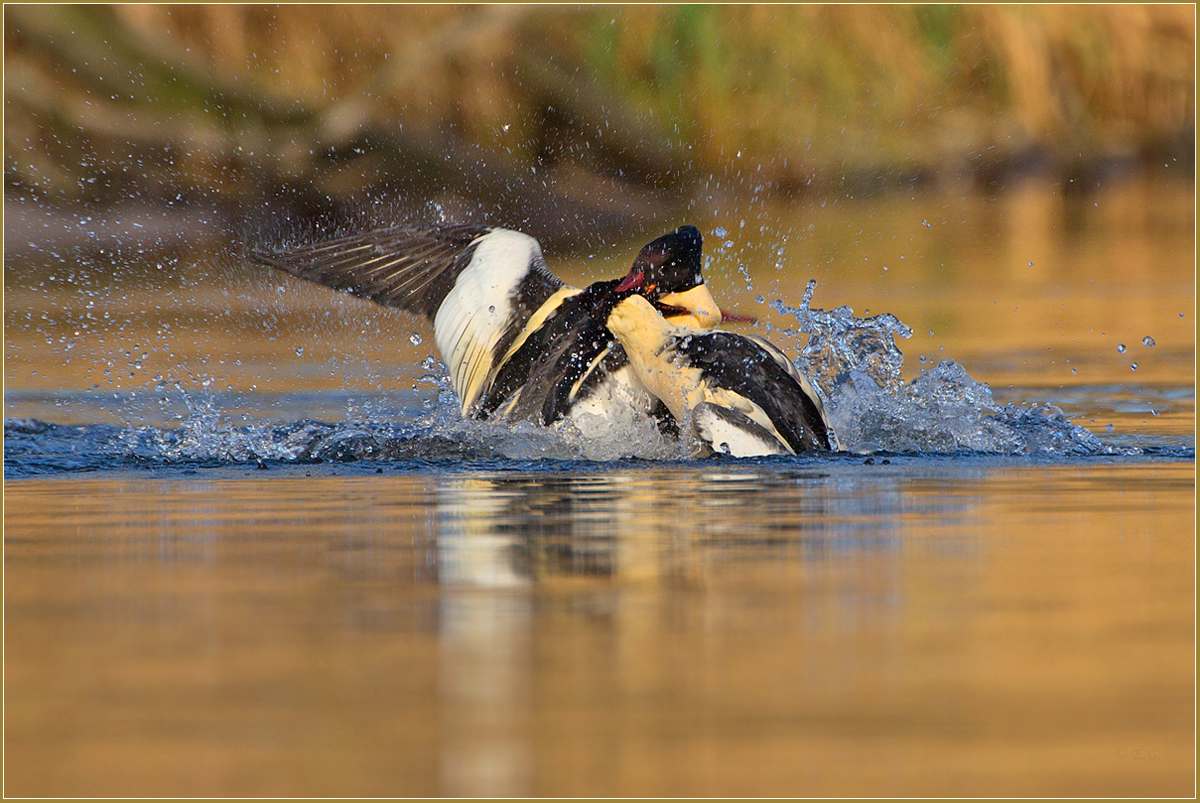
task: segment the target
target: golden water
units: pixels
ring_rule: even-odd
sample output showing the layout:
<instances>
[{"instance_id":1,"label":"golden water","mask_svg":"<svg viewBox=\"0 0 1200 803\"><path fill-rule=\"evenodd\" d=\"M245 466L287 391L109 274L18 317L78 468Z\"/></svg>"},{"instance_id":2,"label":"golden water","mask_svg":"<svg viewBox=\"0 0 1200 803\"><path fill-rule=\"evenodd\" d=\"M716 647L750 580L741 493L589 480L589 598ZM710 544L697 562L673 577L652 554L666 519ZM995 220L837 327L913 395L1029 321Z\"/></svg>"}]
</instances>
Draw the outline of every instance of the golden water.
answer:
<instances>
[{"instance_id":1,"label":"golden water","mask_svg":"<svg viewBox=\"0 0 1200 803\"><path fill-rule=\"evenodd\" d=\"M6 793L16 795L1185 795L1193 789L1194 466L1188 464L1064 466L859 465L826 470L744 471L725 467L566 475L334 477L326 466L309 477L233 476L183 481L130 477L18 482L8 488L6 571Z\"/></svg>"},{"instance_id":2,"label":"golden water","mask_svg":"<svg viewBox=\"0 0 1200 803\"><path fill-rule=\"evenodd\" d=\"M193 475L126 468L5 483L5 794L11 795L666 795L1194 795L1195 462L1106 459L1041 462L1005 458L897 457L886 463L847 457L795 463L584 466L447 470L333 465L196 468ZM951 356L1008 401L1055 401L1100 435L1194 439L1194 187L1134 181L1065 203L1055 189L1026 184L990 198L933 194L781 209L727 202L719 221L705 215L710 283L723 304L786 327L755 295L796 302L809 277L821 282L814 305L894 313L914 327L906 372ZM244 392L409 389L432 339L422 323L314 288L246 272L229 257L191 256L128 276L90 264L71 280L57 270L6 264L6 416L140 425L121 398L104 407L79 401L90 388L150 396L155 372ZM563 271L572 277L618 275L609 264L581 258ZM333 396L316 415L330 421L354 413ZM784 267L765 247L790 231ZM1174 392L1156 416L1144 398Z\"/></svg>"},{"instance_id":3,"label":"golden water","mask_svg":"<svg viewBox=\"0 0 1200 803\"><path fill-rule=\"evenodd\" d=\"M798 304L808 279L820 282L812 306L828 309L847 304L859 315L891 312L913 328L913 338L901 341L908 378L943 358L953 358L994 388L1137 382L1192 385L1195 354L1195 191L1193 183L1143 180L1118 184L1082 199L1064 200L1059 189L1032 181L996 195L937 193L788 205L726 200L719 217L699 210L692 221L705 231L706 281L723 307L761 318L757 332L790 347L796 344L764 327L793 328L796 321L755 302L756 296ZM45 392L94 388L102 392L147 388L156 372L179 380L196 392L207 377L213 390L272 392L359 389L407 390L424 374L419 361L435 352L430 326L421 319L254 266L225 253L198 252L141 257L130 266L112 266L110 255L64 264L43 258L27 267L6 263L6 391ZM582 283L624 275L640 244L615 245L610 252L565 259L547 252L550 267L570 281ZM52 413L52 420L73 420L69 409ZM1140 345L1146 335L1155 338L1155 348Z\"/></svg>"}]
</instances>

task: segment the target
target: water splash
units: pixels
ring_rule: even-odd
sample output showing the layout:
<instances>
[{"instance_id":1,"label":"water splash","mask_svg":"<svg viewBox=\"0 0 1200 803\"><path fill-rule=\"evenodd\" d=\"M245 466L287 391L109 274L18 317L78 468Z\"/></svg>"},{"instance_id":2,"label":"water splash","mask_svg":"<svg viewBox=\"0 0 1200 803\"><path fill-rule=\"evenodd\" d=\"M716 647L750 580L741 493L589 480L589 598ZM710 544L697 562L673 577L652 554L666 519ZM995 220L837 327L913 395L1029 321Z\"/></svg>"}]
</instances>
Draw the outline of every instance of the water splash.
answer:
<instances>
[{"instance_id":1,"label":"water splash","mask_svg":"<svg viewBox=\"0 0 1200 803\"><path fill-rule=\"evenodd\" d=\"M630 413L626 420L615 421L581 412L553 427L464 419L443 362L431 356L422 363L425 373L413 386L414 395L399 405L385 394L349 397L333 393L283 411L283 422L263 423L254 419L264 410L263 396L216 395L214 377L188 373L188 383L156 374L152 392L118 401L125 425L94 424L81 427L19 419L6 422L6 476L153 465L254 465L391 460L445 461L496 460L607 461L631 458L658 460L688 459L687 445L662 434L650 417ZM929 453L965 452L1060 457L1149 454L1145 448L1107 443L1070 421L1053 405L997 405L987 384L975 380L960 364L945 359L910 382L903 381L904 356L896 342L913 332L893 314L859 318L848 305L829 311L812 307L816 281L809 283L798 307L772 300L771 308L796 320L795 329L772 328L771 339L783 347L791 336L798 352L797 367L812 379L825 405L840 448L857 454L878 451ZM313 420L327 410L339 424ZM160 406L155 422L149 417L154 404Z\"/></svg>"},{"instance_id":2,"label":"water splash","mask_svg":"<svg viewBox=\"0 0 1200 803\"><path fill-rule=\"evenodd\" d=\"M229 402L206 390L190 390L180 381L172 384L185 412L178 415L178 424L147 423L68 425L21 419L6 421L6 475L12 477L136 467L171 466L267 466L278 464L345 463L364 461L428 461L459 463L472 460L565 461L608 461L631 457L645 459L683 459L687 456L678 441L663 436L649 416L617 422L584 415L545 428L527 422L479 421L463 417L444 364L431 356L422 365L429 372L415 383L414 390L423 390L424 402L412 402L402 414L385 410L385 404L344 400L351 414L335 423L306 419L281 423L248 423Z\"/></svg>"},{"instance_id":3,"label":"water splash","mask_svg":"<svg viewBox=\"0 0 1200 803\"><path fill-rule=\"evenodd\" d=\"M795 364L816 384L841 449L862 454L877 451L944 453L966 451L1017 455L1070 456L1105 454L1133 454L1141 452L1104 443L1085 428L1071 424L1060 410L1052 405L1021 407L1012 404L998 407L987 384L975 380L963 367L952 360L943 360L907 384L902 379L904 356L896 344L896 337L910 338L912 330L891 314L858 319L847 305L828 312L811 306L817 282L810 280L799 307L791 307L781 301L771 301L772 309L795 318L799 330L774 329L797 339L802 334L808 337Z\"/></svg>"},{"instance_id":4,"label":"water splash","mask_svg":"<svg viewBox=\"0 0 1200 803\"><path fill-rule=\"evenodd\" d=\"M811 308L811 302L818 283L812 279L807 286L799 306L791 307L780 300L772 300L769 305L775 311L796 318L799 332L809 336L801 352L798 365L817 385L825 400L830 397L841 378L855 371L863 373L881 388L894 392L900 388L904 358L895 342L896 337L911 338L912 330L893 315L885 314L863 319L855 317L850 306L843 306L831 311ZM771 328L794 338L798 333L791 330L780 330Z\"/></svg>"},{"instance_id":5,"label":"water splash","mask_svg":"<svg viewBox=\"0 0 1200 803\"><path fill-rule=\"evenodd\" d=\"M445 365L431 355L421 363L427 373L417 381L414 390L422 386L436 388L436 400L428 400L425 414L418 423L432 433L453 438L463 438L484 444L489 452L513 459L550 459L607 461L631 457L645 459L681 459L687 456L679 443L662 435L653 419L637 412L635 400L621 387L613 392L627 394L624 403L612 405L618 417L589 414L585 409L576 410L570 419L561 421L550 427L540 427L528 422L480 421L462 417L460 405Z\"/></svg>"}]
</instances>

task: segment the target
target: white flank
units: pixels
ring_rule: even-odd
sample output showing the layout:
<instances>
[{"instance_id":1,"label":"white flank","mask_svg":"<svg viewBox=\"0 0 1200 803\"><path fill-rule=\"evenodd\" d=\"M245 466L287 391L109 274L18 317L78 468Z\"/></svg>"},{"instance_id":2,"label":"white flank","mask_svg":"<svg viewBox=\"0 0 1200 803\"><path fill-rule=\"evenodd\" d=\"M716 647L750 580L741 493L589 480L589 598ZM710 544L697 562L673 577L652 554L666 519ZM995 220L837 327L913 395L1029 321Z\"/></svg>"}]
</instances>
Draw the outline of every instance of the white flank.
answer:
<instances>
[{"instance_id":1,"label":"white flank","mask_svg":"<svg viewBox=\"0 0 1200 803\"><path fill-rule=\"evenodd\" d=\"M701 405L696 411L693 419L697 434L712 447L713 451L736 457L748 457L791 454L791 450L781 439L765 439L722 418L714 412L713 408Z\"/></svg>"},{"instance_id":2,"label":"white flank","mask_svg":"<svg viewBox=\"0 0 1200 803\"><path fill-rule=\"evenodd\" d=\"M737 392L724 388L712 388L705 382L704 393L704 401L723 407L741 412L774 436L785 451L768 453L792 453L791 449L770 418L759 406Z\"/></svg>"},{"instance_id":3,"label":"white flank","mask_svg":"<svg viewBox=\"0 0 1200 803\"><path fill-rule=\"evenodd\" d=\"M512 312L512 299L536 254L540 256L540 247L535 239L515 231L496 229L478 238L471 262L459 275L454 286L439 308L434 319L435 341L446 363L464 414L478 401L493 366L494 347L503 334Z\"/></svg>"}]
</instances>

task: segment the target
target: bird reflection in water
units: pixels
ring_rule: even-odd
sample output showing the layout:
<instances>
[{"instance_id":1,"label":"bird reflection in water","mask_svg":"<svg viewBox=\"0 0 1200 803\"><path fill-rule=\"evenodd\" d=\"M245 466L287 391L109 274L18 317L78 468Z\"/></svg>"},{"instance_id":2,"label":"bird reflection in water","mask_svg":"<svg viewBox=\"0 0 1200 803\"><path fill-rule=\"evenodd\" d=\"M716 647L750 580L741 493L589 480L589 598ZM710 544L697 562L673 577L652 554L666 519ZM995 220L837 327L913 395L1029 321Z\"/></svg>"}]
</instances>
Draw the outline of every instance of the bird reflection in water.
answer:
<instances>
[{"instance_id":1,"label":"bird reflection in water","mask_svg":"<svg viewBox=\"0 0 1200 803\"><path fill-rule=\"evenodd\" d=\"M641 475L530 475L510 477L448 477L439 485L437 543L438 578L443 585L494 589L515 588L567 578L595 578L703 585L712 564L771 558L764 551L782 550L814 560L848 551L887 549L895 546L895 530L887 518L864 519L860 514L864 502L857 478L800 469L769 474L715 469L685 472L649 471ZM895 490L874 487L871 494L876 505L896 504ZM781 495L781 485L792 486Z\"/></svg>"},{"instance_id":2,"label":"bird reflection in water","mask_svg":"<svg viewBox=\"0 0 1200 803\"><path fill-rule=\"evenodd\" d=\"M666 670L661 658L668 645L701 652L735 634L775 635L802 652L812 633L869 629L895 617L899 608L898 567L906 518L916 514L948 525L967 511L960 500L931 496L917 505L894 479L866 477L856 466L759 470L719 465L619 473L443 477L437 491L436 556L439 587L442 780L445 795L535 795L533 761L548 715L559 725L618 689L587 691L589 682L625 684ZM581 695L569 710L544 710L547 698ZM868 573L856 578L853 592L835 578L853 566ZM881 515L863 516L865 506Z\"/></svg>"},{"instance_id":3,"label":"bird reflection in water","mask_svg":"<svg viewBox=\"0 0 1200 803\"><path fill-rule=\"evenodd\" d=\"M463 796L531 795L532 689L540 672L537 633L565 614L574 621L607 622L620 642L622 629L641 633L654 622L632 622L628 602L646 588L703 586L708 564L735 557L745 543L794 547L803 531L790 516L783 522L766 506L755 507L750 499L763 478L753 473L702 471L684 480L671 472L648 472L643 475L543 475L508 477L446 477L439 487L436 549L440 595L440 672L443 794ZM801 495L800 504L817 521L827 521L827 494ZM798 472L790 481L820 486L823 477ZM661 619L654 611L637 606L638 618Z\"/></svg>"}]
</instances>

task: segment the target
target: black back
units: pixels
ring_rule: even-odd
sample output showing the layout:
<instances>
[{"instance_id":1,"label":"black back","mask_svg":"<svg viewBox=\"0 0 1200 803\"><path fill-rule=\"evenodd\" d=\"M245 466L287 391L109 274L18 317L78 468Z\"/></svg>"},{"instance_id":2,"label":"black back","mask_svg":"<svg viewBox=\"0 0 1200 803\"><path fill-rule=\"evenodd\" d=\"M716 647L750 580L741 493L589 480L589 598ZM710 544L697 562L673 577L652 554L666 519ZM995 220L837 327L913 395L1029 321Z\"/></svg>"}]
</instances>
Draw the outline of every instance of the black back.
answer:
<instances>
[{"instance_id":1,"label":"black back","mask_svg":"<svg viewBox=\"0 0 1200 803\"><path fill-rule=\"evenodd\" d=\"M489 417L515 393L521 391L510 413L515 417L536 420L548 425L564 416L574 403L587 397L605 376L628 362L624 351L605 325L614 306L630 294L615 292L618 280L595 282L577 295L567 298L545 322L527 338L500 370L481 402L478 414L483 418ZM575 395L571 394L572 387L606 350L611 350L586 377Z\"/></svg>"},{"instance_id":2,"label":"black back","mask_svg":"<svg viewBox=\"0 0 1200 803\"><path fill-rule=\"evenodd\" d=\"M691 364L703 370L711 383L735 392L758 405L772 421L776 428L796 453L812 449L830 450L831 444L824 420L816 405L796 379L761 346L751 338L720 331L685 336L678 340L675 347L677 351L687 356Z\"/></svg>"}]
</instances>

